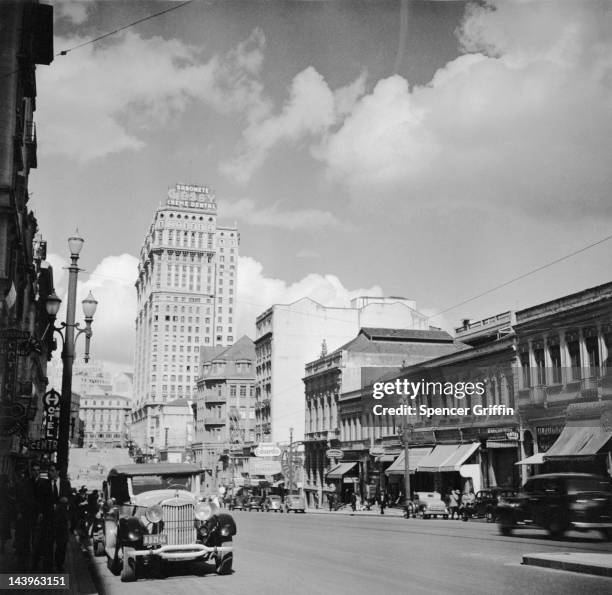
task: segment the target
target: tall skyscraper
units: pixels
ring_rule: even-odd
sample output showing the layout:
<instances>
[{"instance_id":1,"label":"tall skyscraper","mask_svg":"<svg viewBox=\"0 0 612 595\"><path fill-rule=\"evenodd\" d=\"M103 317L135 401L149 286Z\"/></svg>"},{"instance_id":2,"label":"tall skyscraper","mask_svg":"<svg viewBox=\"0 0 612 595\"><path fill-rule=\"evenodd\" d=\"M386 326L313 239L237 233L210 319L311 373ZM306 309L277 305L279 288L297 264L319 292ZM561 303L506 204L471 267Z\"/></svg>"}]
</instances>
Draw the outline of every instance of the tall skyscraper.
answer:
<instances>
[{"instance_id":1,"label":"tall skyscraper","mask_svg":"<svg viewBox=\"0 0 612 595\"><path fill-rule=\"evenodd\" d=\"M160 406L176 399L192 399L198 374L199 353L202 347L230 346L234 341L236 313L235 308L239 236L237 226L218 226L215 195L209 187L178 184L169 190L166 202L158 207L141 249L136 286L137 304L134 379L134 400L132 416L132 439L150 454L162 445L163 428L156 427Z\"/></svg>"}]
</instances>

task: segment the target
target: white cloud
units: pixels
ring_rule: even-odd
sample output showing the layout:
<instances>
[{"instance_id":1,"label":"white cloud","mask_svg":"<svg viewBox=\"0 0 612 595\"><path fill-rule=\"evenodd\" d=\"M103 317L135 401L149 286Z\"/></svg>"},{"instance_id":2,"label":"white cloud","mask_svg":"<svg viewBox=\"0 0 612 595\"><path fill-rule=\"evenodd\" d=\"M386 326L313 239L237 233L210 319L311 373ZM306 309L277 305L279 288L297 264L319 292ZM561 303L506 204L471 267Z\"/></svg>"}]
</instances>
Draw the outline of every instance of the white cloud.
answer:
<instances>
[{"instance_id":1,"label":"white cloud","mask_svg":"<svg viewBox=\"0 0 612 595\"><path fill-rule=\"evenodd\" d=\"M158 37L144 39L130 30L113 37L112 41L88 45L56 59L52 68L40 70L36 75L43 98L37 112L38 123L45 132L45 143L40 145L43 153L63 154L82 162L124 150L137 150L144 145L140 132L162 125L172 116L184 110L190 102L198 99L223 114L244 111L257 115L267 112L267 103L262 97L262 88L254 77L261 65L265 40L259 29L224 57L214 56L204 63L198 50L174 39L168 40ZM78 37L55 40L55 47L61 50L72 47L86 40Z\"/></svg>"},{"instance_id":2,"label":"white cloud","mask_svg":"<svg viewBox=\"0 0 612 595\"><path fill-rule=\"evenodd\" d=\"M89 10L92 5L92 1L80 0L75 1L62 1L54 3L54 15L56 20L67 19L74 25L81 25L86 21L89 15Z\"/></svg>"},{"instance_id":3,"label":"white cloud","mask_svg":"<svg viewBox=\"0 0 612 595\"><path fill-rule=\"evenodd\" d=\"M458 57L439 70L428 85L410 88L407 81L397 75L377 82L371 93L359 99L339 129L329 135L326 145L317 155L325 162L330 176L352 189L355 196L370 196L404 203L409 207L425 203L505 207L552 217L612 216L609 194L612 177L609 162L612 149L612 11L597 2L531 3L499 2L496 9L472 5L459 34L464 48L472 53Z\"/></svg>"},{"instance_id":4,"label":"white cloud","mask_svg":"<svg viewBox=\"0 0 612 595\"><path fill-rule=\"evenodd\" d=\"M93 335L91 341L91 356L96 359L131 367L133 358L134 334L136 311L136 295L134 284L136 279L138 259L128 254L105 257L95 268L87 280L83 281L86 275L81 273L77 289L76 321L83 325L84 320L80 303L91 291L98 303L92 326ZM65 321L66 312L68 276L62 268L68 265L67 261L54 253L47 258L53 267L56 294L62 299L62 304L57 321ZM84 345L84 335L77 341L77 352L83 355Z\"/></svg>"},{"instance_id":5,"label":"white cloud","mask_svg":"<svg viewBox=\"0 0 612 595\"><path fill-rule=\"evenodd\" d=\"M246 183L257 169L261 167L267 158L270 151L281 142L296 142L303 138L315 138L325 134L337 121L339 116L347 112L363 92L366 80L363 75L347 86L333 92L324 79L313 67L308 67L294 77L289 90L289 97L279 114L254 119L244 132L238 155L233 159L221 164L222 171L240 183Z\"/></svg>"},{"instance_id":6,"label":"white cloud","mask_svg":"<svg viewBox=\"0 0 612 595\"><path fill-rule=\"evenodd\" d=\"M240 257L238 275L238 306L239 310L238 323L239 335L246 334L253 338L255 329L255 320L257 316L274 304L290 304L304 297L309 297L326 306L348 307L352 298L365 295L372 296L384 296L382 289L378 286L352 290L347 289L335 275L309 274L300 280L290 284L280 279L266 277L263 272L263 265L250 257Z\"/></svg>"},{"instance_id":7,"label":"white cloud","mask_svg":"<svg viewBox=\"0 0 612 595\"><path fill-rule=\"evenodd\" d=\"M278 203L270 206L258 206L253 199L244 198L233 202L225 202L219 205L220 215L226 218L234 218L242 220L249 225L271 227L290 230L318 230L323 228L346 229L353 229L350 224L337 218L333 213L317 209L303 209L291 211L280 211Z\"/></svg>"}]
</instances>

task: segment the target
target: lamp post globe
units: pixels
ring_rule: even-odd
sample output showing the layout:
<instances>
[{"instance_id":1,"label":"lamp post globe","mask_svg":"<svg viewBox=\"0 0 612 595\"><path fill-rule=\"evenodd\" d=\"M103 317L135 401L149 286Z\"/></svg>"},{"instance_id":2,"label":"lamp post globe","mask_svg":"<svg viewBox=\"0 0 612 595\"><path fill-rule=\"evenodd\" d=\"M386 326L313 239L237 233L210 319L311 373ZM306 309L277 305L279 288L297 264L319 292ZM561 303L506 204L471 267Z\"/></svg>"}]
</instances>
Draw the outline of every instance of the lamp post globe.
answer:
<instances>
[{"instance_id":1,"label":"lamp post globe","mask_svg":"<svg viewBox=\"0 0 612 595\"><path fill-rule=\"evenodd\" d=\"M86 320L88 319L92 319L96 311L98 304L93 295L91 290L88 295L82 302L82 306L84 315Z\"/></svg>"},{"instance_id":2,"label":"lamp post globe","mask_svg":"<svg viewBox=\"0 0 612 595\"><path fill-rule=\"evenodd\" d=\"M45 304L46 309L47 313L50 317L55 317L57 314L61 305L62 301L56 294L57 293L53 292L47 298Z\"/></svg>"}]
</instances>

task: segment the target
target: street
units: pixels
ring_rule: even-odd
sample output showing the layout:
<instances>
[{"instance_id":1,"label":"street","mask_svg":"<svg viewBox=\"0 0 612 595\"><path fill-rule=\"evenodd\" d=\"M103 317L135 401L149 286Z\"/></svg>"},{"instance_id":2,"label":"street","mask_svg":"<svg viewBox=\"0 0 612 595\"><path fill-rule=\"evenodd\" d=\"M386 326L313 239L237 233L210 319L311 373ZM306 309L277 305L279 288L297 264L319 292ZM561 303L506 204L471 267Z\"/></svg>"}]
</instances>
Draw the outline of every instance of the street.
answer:
<instances>
[{"instance_id":1,"label":"street","mask_svg":"<svg viewBox=\"0 0 612 595\"><path fill-rule=\"evenodd\" d=\"M203 591L213 594L310 594L314 593L355 594L389 593L442 594L552 593L556 595L580 593L609 593L612 585L611 579L520 565L522 554L541 552L597 552L612 553L612 545L602 541L597 533L572 533L563 541L553 541L537 529L518 532L512 537L499 536L496 525L478 521L406 520L398 517L352 516L345 514L316 514L292 515L251 512L235 512L239 532L234 541L234 575L222 576L203 572L202 564L172 568L167 578L143 578L128 587L108 571L105 558L94 558L101 577L100 590L104 593L180 594Z\"/></svg>"}]
</instances>

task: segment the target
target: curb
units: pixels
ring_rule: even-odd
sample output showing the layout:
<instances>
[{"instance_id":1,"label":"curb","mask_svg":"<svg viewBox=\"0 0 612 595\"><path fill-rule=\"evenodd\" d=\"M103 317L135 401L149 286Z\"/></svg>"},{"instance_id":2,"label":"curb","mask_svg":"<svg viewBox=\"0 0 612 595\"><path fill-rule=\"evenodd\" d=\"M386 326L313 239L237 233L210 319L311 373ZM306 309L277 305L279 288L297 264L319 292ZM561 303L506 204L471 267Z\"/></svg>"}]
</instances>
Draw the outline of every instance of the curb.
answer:
<instances>
[{"instance_id":1,"label":"curb","mask_svg":"<svg viewBox=\"0 0 612 595\"><path fill-rule=\"evenodd\" d=\"M84 550L73 534L70 535L69 542L70 553L72 565L70 592L80 595L100 595L95 578L97 571L94 564L91 559L91 552L89 550Z\"/></svg>"},{"instance_id":2,"label":"curb","mask_svg":"<svg viewBox=\"0 0 612 595\"><path fill-rule=\"evenodd\" d=\"M403 518L403 511L386 512L382 515L376 511L357 511L354 513L350 511L346 511L336 510L332 511L317 509L312 510L308 509L306 513L313 514L330 515L353 516L361 516L388 517L392 517Z\"/></svg>"},{"instance_id":3,"label":"curb","mask_svg":"<svg viewBox=\"0 0 612 595\"><path fill-rule=\"evenodd\" d=\"M599 564L592 562L573 560L570 557L575 554L568 553L566 554L555 554L551 557L545 554L534 554L524 555L522 559L522 564L527 565L562 570L591 575L607 577L612 577L612 555L609 556L607 564ZM605 554L600 555L605 556Z\"/></svg>"}]
</instances>

